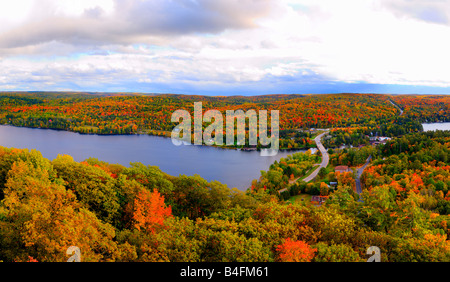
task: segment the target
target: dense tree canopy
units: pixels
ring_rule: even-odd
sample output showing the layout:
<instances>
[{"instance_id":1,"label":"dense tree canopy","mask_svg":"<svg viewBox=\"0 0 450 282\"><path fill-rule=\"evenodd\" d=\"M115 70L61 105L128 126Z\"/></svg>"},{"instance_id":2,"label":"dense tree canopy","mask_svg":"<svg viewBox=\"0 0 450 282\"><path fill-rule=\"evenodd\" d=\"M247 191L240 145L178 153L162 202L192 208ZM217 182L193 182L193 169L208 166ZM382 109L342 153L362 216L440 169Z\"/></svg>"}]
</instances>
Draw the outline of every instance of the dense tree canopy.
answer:
<instances>
[{"instance_id":1,"label":"dense tree canopy","mask_svg":"<svg viewBox=\"0 0 450 282\"><path fill-rule=\"evenodd\" d=\"M352 128L351 132L337 131L328 145L337 147L341 143L359 145L367 142L365 135L396 136L421 130L421 121L447 120L449 99L445 96L396 96L369 94L281 95L218 97L186 95L147 95L137 94L131 95L107 94L103 95L63 93L7 93L0 94L0 123L18 126L60 129L90 134L133 134L140 133L169 136L176 124L171 122L171 115L178 109L188 110L193 117L194 102L202 102L203 112L213 108L224 114L228 110L278 110L280 114L280 147L289 149L298 148L308 148L313 146L308 129L313 128ZM406 111L399 117L397 108L389 101L394 101ZM203 130L209 124L203 122ZM249 146L247 137L245 146Z\"/></svg>"},{"instance_id":2,"label":"dense tree canopy","mask_svg":"<svg viewBox=\"0 0 450 282\"><path fill-rule=\"evenodd\" d=\"M170 176L156 167L133 162L127 167L91 158L81 162L75 162L71 156L59 156L51 161L42 157L39 151L0 147L0 261L67 261L66 249L70 246L79 246L83 261L134 261L145 262L168 261L204 262L217 261L269 261L366 261L369 246L377 246L381 252L381 261L450 261L449 227L450 201L450 132L422 132L418 122L448 118L448 97L441 97L337 94L333 95L271 95L255 97L209 97L166 95L100 95L36 93L13 95L3 93L0 97L0 121L14 125L50 128L102 134L148 133L155 134L172 130L170 115L176 109L184 108L191 111L193 102L202 99L205 109L280 109L281 134L285 147L310 147L313 134L305 129L312 127L331 127L330 137L323 142L330 150L330 166L321 170L317 181L308 183L300 181L321 161L321 156L308 153L295 153L276 162L251 183L244 193L216 181L208 182L200 176ZM374 159L361 176L362 194L355 193L355 172L334 173L334 165L345 165L356 168L363 164L369 155ZM320 196L327 200L320 206L305 202L284 201L300 194ZM375 135L396 137L379 146L370 146L367 139ZM342 143L351 144L356 148L338 149ZM393 101L404 111L402 115L389 100Z\"/></svg>"}]
</instances>

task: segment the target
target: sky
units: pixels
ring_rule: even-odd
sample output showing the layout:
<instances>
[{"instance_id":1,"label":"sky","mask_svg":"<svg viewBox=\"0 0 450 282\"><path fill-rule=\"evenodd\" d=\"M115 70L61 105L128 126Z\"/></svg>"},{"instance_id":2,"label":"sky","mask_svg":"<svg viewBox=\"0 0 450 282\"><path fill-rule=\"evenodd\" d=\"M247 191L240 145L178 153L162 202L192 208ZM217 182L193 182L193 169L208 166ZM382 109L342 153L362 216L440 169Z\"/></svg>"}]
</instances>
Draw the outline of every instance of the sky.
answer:
<instances>
[{"instance_id":1,"label":"sky","mask_svg":"<svg viewBox=\"0 0 450 282\"><path fill-rule=\"evenodd\" d=\"M214 95L240 95L330 93L450 94L450 0L245 0L16 0L0 2L0 91L67 91L168 93Z\"/></svg>"}]
</instances>

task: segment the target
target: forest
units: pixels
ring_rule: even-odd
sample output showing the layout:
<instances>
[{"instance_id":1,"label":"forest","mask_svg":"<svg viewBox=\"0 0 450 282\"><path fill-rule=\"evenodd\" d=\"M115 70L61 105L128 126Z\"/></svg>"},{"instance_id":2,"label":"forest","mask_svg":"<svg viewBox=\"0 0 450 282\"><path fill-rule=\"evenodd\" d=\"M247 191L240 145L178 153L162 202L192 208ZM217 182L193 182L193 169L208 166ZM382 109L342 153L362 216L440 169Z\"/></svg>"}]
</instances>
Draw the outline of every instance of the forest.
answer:
<instances>
[{"instance_id":1,"label":"forest","mask_svg":"<svg viewBox=\"0 0 450 282\"><path fill-rule=\"evenodd\" d=\"M362 174L361 181L363 189L361 195L355 192L355 172L340 173L324 168L315 181L308 183L299 181L287 186L287 190L279 195L280 201L294 206L298 205L320 210L324 209L333 211L333 216L347 216L357 227L386 236L380 248L384 254L383 261L412 261L450 261L450 247L448 223L450 216L450 131L438 131L434 132L411 133L377 146L338 150L330 152L330 166L345 165L356 168L361 166L370 154L374 159ZM292 201L296 196L308 195L321 195L325 200L321 206L313 205L304 202ZM274 178L263 172L260 181L253 183L252 191L269 190L257 184ZM286 188L286 181L278 181L278 187L270 187L275 191ZM283 160L284 165L274 164L273 169L286 166L287 161ZM335 187L328 186L332 182L338 183Z\"/></svg>"},{"instance_id":2,"label":"forest","mask_svg":"<svg viewBox=\"0 0 450 282\"><path fill-rule=\"evenodd\" d=\"M77 163L70 155L60 155L53 160L45 159L39 151L0 147L0 262L64 262L69 258L65 251L71 246L78 246L83 262L362 262L368 260L367 249L372 246L379 247L382 262L450 262L449 220L450 214L450 131L422 132L421 121L448 121L448 96L352 94L306 95L281 95L218 97L183 95L145 95L137 93L15 93L5 92L0 94L0 122L9 125L67 130L88 134L152 134L165 136L176 125L170 122L171 113L178 109L192 110L193 101L203 101L203 109L257 109L280 109L280 144L286 148L314 148L312 128L330 128L330 134L323 141L330 158L329 166L320 170L318 177L308 184L302 181L322 159L321 154L295 153L274 163L249 185L247 192L232 189L217 181L208 182L200 176L170 176L155 166L133 163L127 167L92 158ZM370 155L372 160L361 177L362 194L355 191L356 171ZM383 145L371 146L368 139L374 136L394 137ZM293 198L305 196L322 196L323 204ZM349 166L351 171L343 173L335 172L334 168L341 165ZM339 148L343 144L352 144L353 148Z\"/></svg>"},{"instance_id":3,"label":"forest","mask_svg":"<svg viewBox=\"0 0 450 282\"><path fill-rule=\"evenodd\" d=\"M433 133L412 133L375 148L376 158L364 173L362 180L365 188L360 196L352 192L354 179L349 175L334 175L339 186L327 192L327 201L320 206L303 203L292 203L271 192L278 183L285 183L287 175L302 176L310 165L318 160L316 155L298 153L274 164L253 187L245 192L233 190L218 182L208 182L199 176L169 176L156 167L133 162L129 168L93 159L75 162L71 156L61 155L51 162L35 150L0 148L0 261L67 261L65 250L72 245L79 247L84 261L151 262L281 262L286 261L311 262L361 262L367 260L366 250L371 246L380 247L382 262L420 261L429 262L450 260L450 249L448 224L450 211L450 158L450 131ZM349 152L337 151L335 161L347 162ZM296 187L312 188L315 184L299 183ZM324 178L333 176L326 172Z\"/></svg>"}]
</instances>

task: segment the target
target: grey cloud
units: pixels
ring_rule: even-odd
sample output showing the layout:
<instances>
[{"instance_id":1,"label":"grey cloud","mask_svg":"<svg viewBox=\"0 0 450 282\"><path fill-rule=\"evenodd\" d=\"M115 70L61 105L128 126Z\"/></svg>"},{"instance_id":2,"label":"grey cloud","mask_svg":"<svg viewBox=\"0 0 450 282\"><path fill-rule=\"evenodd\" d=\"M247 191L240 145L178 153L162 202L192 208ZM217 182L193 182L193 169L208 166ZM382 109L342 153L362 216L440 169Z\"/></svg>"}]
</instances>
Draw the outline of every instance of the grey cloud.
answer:
<instances>
[{"instance_id":1,"label":"grey cloud","mask_svg":"<svg viewBox=\"0 0 450 282\"><path fill-rule=\"evenodd\" d=\"M63 16L48 11L55 11L50 8L46 11L42 6L36 12L41 14L31 18L24 24L0 35L0 48L15 48L46 43L55 41L75 45L92 45L127 44L156 42L161 37L168 38L172 36L202 33L216 34L228 29L242 29L256 27L255 20L270 14L271 8L275 5L273 0L254 1L250 0L206 0L176 1L154 0L149 1L129 0L115 0L115 11L107 16L100 7L85 10L84 14L78 17Z\"/></svg>"},{"instance_id":2,"label":"grey cloud","mask_svg":"<svg viewBox=\"0 0 450 282\"><path fill-rule=\"evenodd\" d=\"M249 28L255 26L253 20L268 14L273 3L271 1L233 0L220 1L202 0L196 1L150 1L140 2L136 5L131 5L131 9L126 13L128 21L136 24L138 29L140 28L142 32L151 31L156 33L160 32L177 34L182 33L217 33L229 28ZM119 1L121 6L123 1Z\"/></svg>"},{"instance_id":3,"label":"grey cloud","mask_svg":"<svg viewBox=\"0 0 450 282\"><path fill-rule=\"evenodd\" d=\"M104 10L100 7L97 6L97 7L86 9L84 12L84 16L85 16L89 18L97 18L101 17L104 13Z\"/></svg>"},{"instance_id":4,"label":"grey cloud","mask_svg":"<svg viewBox=\"0 0 450 282\"><path fill-rule=\"evenodd\" d=\"M91 44L97 42L95 41L110 39L107 41L112 41L111 34L104 35L100 38L98 32L105 31L108 27L103 23L94 19L85 18L79 19L71 19L59 17L51 17L39 22L35 22L24 25L1 35L0 36L0 46L4 48L13 48L52 42L55 41L72 44Z\"/></svg>"}]
</instances>

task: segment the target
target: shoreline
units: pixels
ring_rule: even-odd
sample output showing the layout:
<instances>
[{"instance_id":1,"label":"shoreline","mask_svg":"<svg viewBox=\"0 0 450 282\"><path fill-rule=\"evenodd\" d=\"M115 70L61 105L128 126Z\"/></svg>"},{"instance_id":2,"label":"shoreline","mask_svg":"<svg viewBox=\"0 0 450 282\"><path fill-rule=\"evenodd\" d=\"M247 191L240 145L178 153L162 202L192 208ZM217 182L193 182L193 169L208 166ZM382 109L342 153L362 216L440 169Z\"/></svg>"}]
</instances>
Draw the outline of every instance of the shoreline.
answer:
<instances>
[{"instance_id":1,"label":"shoreline","mask_svg":"<svg viewBox=\"0 0 450 282\"><path fill-rule=\"evenodd\" d=\"M38 129L43 130L50 130L68 132L81 135L102 136L150 136L166 138L172 138L164 135L160 135L145 133L130 133L118 134L86 133L65 129L53 128L21 126L12 125L12 124L5 123L0 125L3 126L8 126L18 128ZM224 146L208 145L204 144L200 145L196 145L191 143L190 145L206 147L211 147L223 149L245 151L243 152L261 151L261 149L271 149L269 148L256 148L244 147L240 148L229 146ZM289 148L279 148L278 151L286 152L291 151L306 151L312 148L317 148L317 146L309 146L311 147Z\"/></svg>"}]
</instances>

